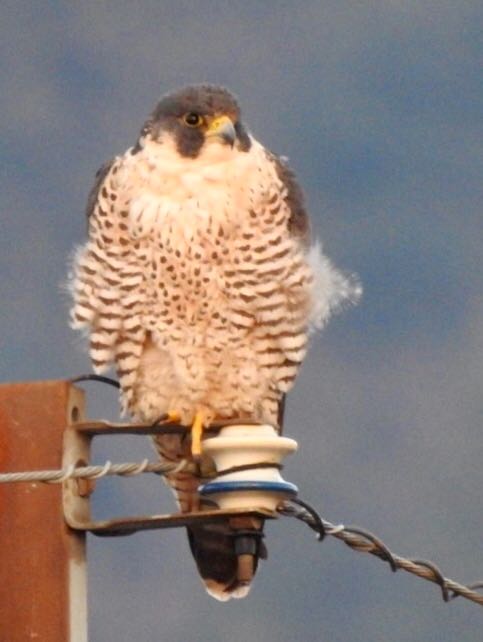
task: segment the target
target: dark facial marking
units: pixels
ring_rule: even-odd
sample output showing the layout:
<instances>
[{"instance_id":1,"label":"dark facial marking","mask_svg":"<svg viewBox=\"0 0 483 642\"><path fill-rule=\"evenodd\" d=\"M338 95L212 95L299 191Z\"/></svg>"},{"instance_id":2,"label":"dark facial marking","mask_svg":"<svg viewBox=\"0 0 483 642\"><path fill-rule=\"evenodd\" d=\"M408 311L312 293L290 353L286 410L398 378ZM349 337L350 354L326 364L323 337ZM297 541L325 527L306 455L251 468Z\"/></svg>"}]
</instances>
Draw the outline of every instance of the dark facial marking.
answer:
<instances>
[{"instance_id":1,"label":"dark facial marking","mask_svg":"<svg viewBox=\"0 0 483 642\"><path fill-rule=\"evenodd\" d=\"M248 152L251 146L251 141L245 128L243 124L239 120L234 125L237 136L238 142L238 149L244 152Z\"/></svg>"},{"instance_id":2,"label":"dark facial marking","mask_svg":"<svg viewBox=\"0 0 483 642\"><path fill-rule=\"evenodd\" d=\"M182 156L196 158L200 152L205 140L204 128L205 120L224 114L228 115L233 121L237 135L238 147L241 151L247 151L250 147L250 140L246 131L240 120L240 110L235 98L224 88L211 85L198 85L185 88L167 95L161 99L146 124L150 128L145 132L158 140L163 132L168 132L172 134L179 152ZM138 145L133 149L133 153L138 152ZM200 120L195 122L197 116Z\"/></svg>"}]
</instances>

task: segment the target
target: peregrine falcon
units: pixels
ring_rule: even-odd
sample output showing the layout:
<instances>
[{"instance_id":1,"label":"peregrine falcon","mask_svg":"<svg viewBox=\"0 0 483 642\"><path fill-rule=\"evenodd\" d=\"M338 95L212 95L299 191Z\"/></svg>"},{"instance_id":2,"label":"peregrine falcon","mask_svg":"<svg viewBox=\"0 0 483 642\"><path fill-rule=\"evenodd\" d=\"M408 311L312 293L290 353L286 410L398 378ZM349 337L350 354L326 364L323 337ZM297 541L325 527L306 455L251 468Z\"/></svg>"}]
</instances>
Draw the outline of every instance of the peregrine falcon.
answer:
<instances>
[{"instance_id":1,"label":"peregrine falcon","mask_svg":"<svg viewBox=\"0 0 483 642\"><path fill-rule=\"evenodd\" d=\"M331 313L347 301L356 301L361 291L356 281L336 270L310 238L309 223L301 191L287 163L263 147L245 127L236 98L223 87L197 84L163 96L143 127L135 145L100 168L87 204L88 240L75 256L71 288L73 293L72 326L87 331L90 339L90 355L95 371L101 373L114 363L120 383L123 408L136 420L153 422L164 413L192 428L190 440L171 435L156 436L156 448L164 460L178 461L190 454L199 465L199 474L180 472L168 477L182 511L204 510L197 491L206 466L201 444L202 430L215 420L247 418L277 426L282 398L293 384L304 357L311 328L324 326ZM206 525L188 529L190 545L208 592L221 601L246 595L249 587L237 581L233 543L222 525Z\"/></svg>"}]
</instances>

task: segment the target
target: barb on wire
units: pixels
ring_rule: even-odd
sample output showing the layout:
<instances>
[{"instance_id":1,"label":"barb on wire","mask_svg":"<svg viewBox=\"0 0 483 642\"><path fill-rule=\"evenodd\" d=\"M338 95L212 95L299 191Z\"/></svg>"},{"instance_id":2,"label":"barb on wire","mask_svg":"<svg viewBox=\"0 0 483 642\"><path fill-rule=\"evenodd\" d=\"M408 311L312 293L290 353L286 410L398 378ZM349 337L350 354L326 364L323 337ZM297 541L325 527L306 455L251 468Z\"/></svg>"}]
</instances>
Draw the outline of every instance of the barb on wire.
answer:
<instances>
[{"instance_id":1,"label":"barb on wire","mask_svg":"<svg viewBox=\"0 0 483 642\"><path fill-rule=\"evenodd\" d=\"M184 459L177 463L157 462L150 462L146 459L139 463L118 463L114 464L107 460L104 465L74 466L73 464L63 469L53 470L36 471L5 473L0 474L0 483L34 482L51 483L61 483L69 479L98 479L109 475L128 476L133 476L148 473L152 473L160 475L165 475L179 472L188 466L188 461Z\"/></svg>"},{"instance_id":2,"label":"barb on wire","mask_svg":"<svg viewBox=\"0 0 483 642\"><path fill-rule=\"evenodd\" d=\"M291 499L291 503L300 506L304 513L302 514L310 516L310 527L317 532L318 537L319 541L323 541L327 534L325 526L322 519L316 510L312 506L296 497Z\"/></svg>"},{"instance_id":3,"label":"barb on wire","mask_svg":"<svg viewBox=\"0 0 483 642\"><path fill-rule=\"evenodd\" d=\"M296 518L302 521L318 534L321 541L327 534L341 540L354 550L371 554L389 563L393 572L402 569L419 577L437 583L442 592L443 601L447 602L459 596L463 597L483 606L483 594L476 591L483 588L483 582L479 582L466 586L443 576L442 572L434 563L422 560L404 558L392 553L382 541L370 532L359 528L335 525L321 518L315 509L305 502L297 499L291 499L280 504L277 510L282 515Z\"/></svg>"}]
</instances>

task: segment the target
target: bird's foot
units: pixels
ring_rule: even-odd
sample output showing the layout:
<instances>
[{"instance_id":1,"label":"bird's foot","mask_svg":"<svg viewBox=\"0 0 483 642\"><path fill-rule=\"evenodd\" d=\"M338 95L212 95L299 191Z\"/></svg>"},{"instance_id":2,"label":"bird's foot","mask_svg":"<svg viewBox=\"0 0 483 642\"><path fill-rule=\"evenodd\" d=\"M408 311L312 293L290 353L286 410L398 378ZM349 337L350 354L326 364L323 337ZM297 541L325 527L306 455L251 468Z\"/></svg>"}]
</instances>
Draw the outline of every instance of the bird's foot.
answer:
<instances>
[{"instance_id":1,"label":"bird's foot","mask_svg":"<svg viewBox=\"0 0 483 642\"><path fill-rule=\"evenodd\" d=\"M198 410L195 415L194 420L192 424L191 431L191 451L192 457L196 460L200 459L202 450L201 446L201 442L204 426L205 414L202 410Z\"/></svg>"},{"instance_id":2,"label":"bird's foot","mask_svg":"<svg viewBox=\"0 0 483 642\"><path fill-rule=\"evenodd\" d=\"M171 422L173 423L182 421L181 420L181 413L175 410L170 410L169 412L168 410L166 422Z\"/></svg>"},{"instance_id":3,"label":"bird's foot","mask_svg":"<svg viewBox=\"0 0 483 642\"><path fill-rule=\"evenodd\" d=\"M201 443L206 417L206 412L202 410L197 410L191 426L191 454L194 460L200 459L202 450ZM171 423L179 423L182 419L181 413L175 410L171 410L157 418L153 425L154 426Z\"/></svg>"},{"instance_id":4,"label":"bird's foot","mask_svg":"<svg viewBox=\"0 0 483 642\"><path fill-rule=\"evenodd\" d=\"M164 424L177 423L181 421L181 414L177 411L169 411L161 415L152 423L152 427Z\"/></svg>"}]
</instances>

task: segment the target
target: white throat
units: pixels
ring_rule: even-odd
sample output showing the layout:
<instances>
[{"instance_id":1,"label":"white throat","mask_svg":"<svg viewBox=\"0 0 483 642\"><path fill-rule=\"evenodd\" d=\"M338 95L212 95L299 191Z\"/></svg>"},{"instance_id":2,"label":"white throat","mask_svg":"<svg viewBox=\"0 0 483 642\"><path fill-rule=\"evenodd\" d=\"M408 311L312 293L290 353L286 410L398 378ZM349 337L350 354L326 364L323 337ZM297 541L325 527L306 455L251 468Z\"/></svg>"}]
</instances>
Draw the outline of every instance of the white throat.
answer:
<instances>
[{"instance_id":1,"label":"white throat","mask_svg":"<svg viewBox=\"0 0 483 642\"><path fill-rule=\"evenodd\" d=\"M249 151L245 152L222 143L214 142L204 145L197 158L188 158L180 155L172 138L167 135L160 144L147 139L141 150L132 157L126 170L137 175L139 189L133 191L130 206L130 219L132 233L138 238L150 235L154 230L163 238L168 228L189 240L198 231L205 234L208 228L217 228L219 224L237 224L238 212L249 212L251 202L259 188L260 167L267 171L263 147L253 138ZM267 176L262 183L271 183Z\"/></svg>"}]
</instances>

